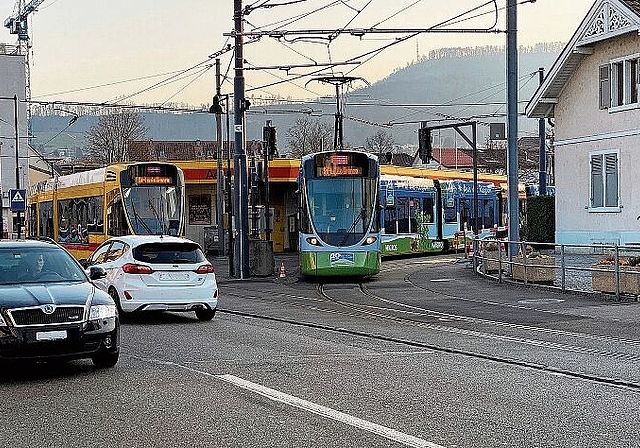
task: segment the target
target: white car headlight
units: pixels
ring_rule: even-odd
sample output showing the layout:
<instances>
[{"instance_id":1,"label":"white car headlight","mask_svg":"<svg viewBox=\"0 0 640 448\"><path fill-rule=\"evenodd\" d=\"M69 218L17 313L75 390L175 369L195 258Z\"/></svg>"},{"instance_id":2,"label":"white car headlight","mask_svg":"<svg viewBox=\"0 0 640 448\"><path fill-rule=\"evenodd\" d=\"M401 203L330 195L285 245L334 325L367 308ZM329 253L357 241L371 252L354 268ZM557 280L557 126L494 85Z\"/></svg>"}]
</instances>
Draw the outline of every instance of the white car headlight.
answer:
<instances>
[{"instance_id":1,"label":"white car headlight","mask_svg":"<svg viewBox=\"0 0 640 448\"><path fill-rule=\"evenodd\" d=\"M4 327L8 325L7 324L4 318L3 317L1 313L0 315L0 327Z\"/></svg>"},{"instance_id":2,"label":"white car headlight","mask_svg":"<svg viewBox=\"0 0 640 448\"><path fill-rule=\"evenodd\" d=\"M116 305L94 305L90 307L89 320L97 320L109 318L116 317L117 313Z\"/></svg>"}]
</instances>

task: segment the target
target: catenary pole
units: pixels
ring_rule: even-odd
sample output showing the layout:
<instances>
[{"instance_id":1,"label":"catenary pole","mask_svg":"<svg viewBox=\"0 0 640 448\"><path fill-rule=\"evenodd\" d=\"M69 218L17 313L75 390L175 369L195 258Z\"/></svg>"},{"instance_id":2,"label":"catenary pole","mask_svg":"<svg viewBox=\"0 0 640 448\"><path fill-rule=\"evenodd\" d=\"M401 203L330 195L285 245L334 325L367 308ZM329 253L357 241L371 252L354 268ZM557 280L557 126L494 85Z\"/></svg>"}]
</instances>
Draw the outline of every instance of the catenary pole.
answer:
<instances>
[{"instance_id":1,"label":"catenary pole","mask_svg":"<svg viewBox=\"0 0 640 448\"><path fill-rule=\"evenodd\" d=\"M236 264L235 275L241 279L247 278L249 270L248 237L248 203L247 180L247 164L244 140L245 103L245 96L243 48L243 17L242 0L234 0L235 59L234 94L234 132L235 136L234 143L234 176L235 196L234 204L236 224L235 252L236 256Z\"/></svg>"},{"instance_id":2,"label":"catenary pole","mask_svg":"<svg viewBox=\"0 0 640 448\"><path fill-rule=\"evenodd\" d=\"M508 155L507 173L508 177L508 236L510 241L516 242L520 241L519 232L518 176L518 88L517 84L518 74L517 22L517 0L507 0L507 107L508 123L507 127ZM517 253L518 244L510 244L509 257L513 258Z\"/></svg>"},{"instance_id":3,"label":"catenary pole","mask_svg":"<svg viewBox=\"0 0 640 448\"><path fill-rule=\"evenodd\" d=\"M223 187L224 179L222 165L223 139L222 134L222 122L221 111L217 110L216 115L217 158L216 165L216 205L217 227L219 254L224 254L225 250L224 233L223 205L224 199ZM219 101L221 97L221 62L219 58L216 58L215 63L216 95Z\"/></svg>"},{"instance_id":4,"label":"catenary pole","mask_svg":"<svg viewBox=\"0 0 640 448\"><path fill-rule=\"evenodd\" d=\"M226 158L227 174L228 178L226 184L227 203L228 207L227 216L228 221L227 222L228 232L227 236L228 240L229 262L229 276L235 276L234 248L233 221L233 203L231 183L231 174L230 135L230 110L229 103L230 99L227 93L225 101L226 123Z\"/></svg>"}]
</instances>

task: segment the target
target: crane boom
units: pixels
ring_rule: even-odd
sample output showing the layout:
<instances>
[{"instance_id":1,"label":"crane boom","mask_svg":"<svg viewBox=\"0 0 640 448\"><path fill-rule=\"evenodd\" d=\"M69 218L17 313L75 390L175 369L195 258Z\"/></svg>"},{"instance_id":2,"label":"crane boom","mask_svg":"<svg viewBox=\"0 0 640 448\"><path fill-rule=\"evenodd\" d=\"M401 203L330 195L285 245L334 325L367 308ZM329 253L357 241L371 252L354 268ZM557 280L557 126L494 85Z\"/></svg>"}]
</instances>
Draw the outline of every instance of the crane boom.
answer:
<instances>
[{"instance_id":1,"label":"crane boom","mask_svg":"<svg viewBox=\"0 0 640 448\"><path fill-rule=\"evenodd\" d=\"M6 18L3 25L10 30L10 34L18 34L18 41L29 41L27 19L28 15L36 10L38 6L44 2L44 0L32 0L21 8L18 13Z\"/></svg>"}]
</instances>

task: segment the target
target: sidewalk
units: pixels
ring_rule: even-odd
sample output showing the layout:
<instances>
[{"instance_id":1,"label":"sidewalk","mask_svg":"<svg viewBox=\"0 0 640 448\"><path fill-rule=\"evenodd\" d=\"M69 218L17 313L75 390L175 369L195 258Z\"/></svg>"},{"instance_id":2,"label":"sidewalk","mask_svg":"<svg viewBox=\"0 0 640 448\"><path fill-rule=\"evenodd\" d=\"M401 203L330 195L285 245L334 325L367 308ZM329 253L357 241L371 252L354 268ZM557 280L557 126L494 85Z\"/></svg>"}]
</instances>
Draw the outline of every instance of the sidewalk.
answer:
<instances>
[{"instance_id":1,"label":"sidewalk","mask_svg":"<svg viewBox=\"0 0 640 448\"><path fill-rule=\"evenodd\" d=\"M260 282L281 280L286 279L288 283L296 281L300 274L298 254L295 253L274 254L275 261L273 274L268 276L252 276L247 279L241 279L229 276L229 260L227 256L216 256L210 255L206 257L214 266L216 277L218 283L227 283L237 281L247 281ZM283 264L285 269L285 278L280 278L280 270Z\"/></svg>"}]
</instances>

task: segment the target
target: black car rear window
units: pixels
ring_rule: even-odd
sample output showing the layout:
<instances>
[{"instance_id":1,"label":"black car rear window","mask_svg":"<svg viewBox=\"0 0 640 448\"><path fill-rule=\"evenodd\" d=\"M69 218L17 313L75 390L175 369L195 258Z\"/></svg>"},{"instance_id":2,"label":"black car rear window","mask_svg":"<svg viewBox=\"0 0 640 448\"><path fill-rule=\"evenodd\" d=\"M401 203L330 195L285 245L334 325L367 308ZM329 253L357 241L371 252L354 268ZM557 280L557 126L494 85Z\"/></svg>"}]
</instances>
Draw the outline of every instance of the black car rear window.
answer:
<instances>
[{"instance_id":1,"label":"black car rear window","mask_svg":"<svg viewBox=\"0 0 640 448\"><path fill-rule=\"evenodd\" d=\"M197 263L206 261L204 254L197 244L189 243L150 243L138 246L133 249L133 257L140 262L160 264L180 264Z\"/></svg>"}]
</instances>

